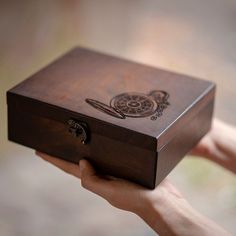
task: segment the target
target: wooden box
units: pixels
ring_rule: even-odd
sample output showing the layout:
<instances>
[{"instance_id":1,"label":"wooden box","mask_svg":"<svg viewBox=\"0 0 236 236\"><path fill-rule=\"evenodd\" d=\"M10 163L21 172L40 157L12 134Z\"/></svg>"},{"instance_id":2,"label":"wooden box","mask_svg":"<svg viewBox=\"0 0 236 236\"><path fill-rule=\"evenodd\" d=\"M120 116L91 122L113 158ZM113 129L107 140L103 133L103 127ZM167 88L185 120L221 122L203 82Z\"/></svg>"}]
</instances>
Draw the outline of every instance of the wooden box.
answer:
<instances>
[{"instance_id":1,"label":"wooden box","mask_svg":"<svg viewBox=\"0 0 236 236\"><path fill-rule=\"evenodd\" d=\"M189 150L194 147L201 138L210 128L214 101L215 85L210 82L132 62L82 48L76 48L71 51L7 92L8 114L8 128L9 140L16 142L71 162L78 163L81 158L87 158L99 172L133 181L149 188L153 188L164 179Z\"/></svg>"}]
</instances>

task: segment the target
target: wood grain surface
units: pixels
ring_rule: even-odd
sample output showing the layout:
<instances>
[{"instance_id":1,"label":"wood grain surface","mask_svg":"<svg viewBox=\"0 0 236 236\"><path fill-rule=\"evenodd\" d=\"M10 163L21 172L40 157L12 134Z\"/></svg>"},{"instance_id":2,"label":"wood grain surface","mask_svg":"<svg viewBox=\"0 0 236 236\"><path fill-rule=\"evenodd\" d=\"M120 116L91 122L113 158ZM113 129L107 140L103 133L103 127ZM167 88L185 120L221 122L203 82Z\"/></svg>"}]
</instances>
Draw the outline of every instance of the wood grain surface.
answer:
<instances>
[{"instance_id":1,"label":"wood grain surface","mask_svg":"<svg viewBox=\"0 0 236 236\"><path fill-rule=\"evenodd\" d=\"M82 48L75 48L68 53L7 92L8 108L8 123L9 139L16 142L66 160L77 163L82 158L88 158L100 173L112 175L130 180L153 189L176 165L210 128L214 102L215 87L213 83L183 75L170 72L132 62ZM161 115L154 120L148 115L141 117L133 117L125 116L121 119L95 108L87 103L86 99L93 99L105 104L107 110L111 105L111 99L120 94L129 93L145 96L154 90L165 91L168 95L168 104ZM69 133L68 120L72 118L87 125L90 138L89 142L85 145ZM137 101L129 106L137 106ZM112 108L116 112L121 112L116 109Z\"/></svg>"}]
</instances>

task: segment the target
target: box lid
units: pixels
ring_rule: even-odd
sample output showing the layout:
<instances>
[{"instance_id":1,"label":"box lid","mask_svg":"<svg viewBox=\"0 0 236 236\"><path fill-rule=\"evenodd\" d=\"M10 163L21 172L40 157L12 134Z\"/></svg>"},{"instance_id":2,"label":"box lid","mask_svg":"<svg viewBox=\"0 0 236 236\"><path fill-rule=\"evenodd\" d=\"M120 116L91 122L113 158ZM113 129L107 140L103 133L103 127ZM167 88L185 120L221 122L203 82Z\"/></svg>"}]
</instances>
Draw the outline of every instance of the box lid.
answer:
<instances>
[{"instance_id":1,"label":"box lid","mask_svg":"<svg viewBox=\"0 0 236 236\"><path fill-rule=\"evenodd\" d=\"M38 72L9 91L8 92L8 102L12 97L16 97L18 101L27 101L26 104L38 103L39 106L48 108L43 110L45 114L49 112L56 120L61 118L49 110L55 110L62 114L63 110L69 111L73 115L79 114L85 122L87 119L93 123L93 127L92 132L97 132L104 136L108 136L115 139L152 150L159 150L172 139L176 132L180 129L209 101L213 98L215 87L213 83L181 74L175 73L122 59L83 48L76 48ZM35 106L34 110L40 109Z\"/></svg>"}]
</instances>

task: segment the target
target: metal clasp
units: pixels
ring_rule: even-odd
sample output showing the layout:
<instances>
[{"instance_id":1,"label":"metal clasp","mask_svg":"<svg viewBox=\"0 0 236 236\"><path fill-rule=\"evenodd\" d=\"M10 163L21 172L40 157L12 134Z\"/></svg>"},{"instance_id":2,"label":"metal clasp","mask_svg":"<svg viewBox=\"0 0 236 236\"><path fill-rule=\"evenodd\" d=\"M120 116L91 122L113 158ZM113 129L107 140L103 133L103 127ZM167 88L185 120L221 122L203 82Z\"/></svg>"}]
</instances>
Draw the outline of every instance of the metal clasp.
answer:
<instances>
[{"instance_id":1,"label":"metal clasp","mask_svg":"<svg viewBox=\"0 0 236 236\"><path fill-rule=\"evenodd\" d=\"M78 121L74 119L69 119L68 122L69 127L68 131L75 137L80 139L81 143L86 144L88 140L88 128L87 124L86 124L83 122Z\"/></svg>"}]
</instances>

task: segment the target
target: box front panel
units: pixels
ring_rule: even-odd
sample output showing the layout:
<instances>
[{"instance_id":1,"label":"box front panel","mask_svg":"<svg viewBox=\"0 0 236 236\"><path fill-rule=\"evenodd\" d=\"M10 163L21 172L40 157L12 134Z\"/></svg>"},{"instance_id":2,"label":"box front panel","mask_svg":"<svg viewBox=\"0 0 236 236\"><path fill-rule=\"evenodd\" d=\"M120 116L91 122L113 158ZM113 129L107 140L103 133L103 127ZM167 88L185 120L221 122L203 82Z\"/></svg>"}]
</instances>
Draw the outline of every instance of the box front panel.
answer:
<instances>
[{"instance_id":1,"label":"box front panel","mask_svg":"<svg viewBox=\"0 0 236 236\"><path fill-rule=\"evenodd\" d=\"M13 104L8 104L8 129L9 139L18 143L49 154L71 162L78 163L80 159L85 158L91 162L99 172L130 180L150 188L154 188L155 181L156 152L141 148L94 133L90 129L90 140L85 144L81 143L79 139L73 136L69 131L69 126L66 122L64 123L34 115L20 110L20 105L16 106ZM71 117L68 113L68 121Z\"/></svg>"}]
</instances>

